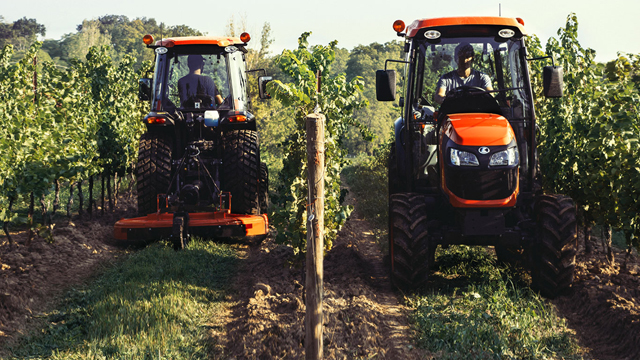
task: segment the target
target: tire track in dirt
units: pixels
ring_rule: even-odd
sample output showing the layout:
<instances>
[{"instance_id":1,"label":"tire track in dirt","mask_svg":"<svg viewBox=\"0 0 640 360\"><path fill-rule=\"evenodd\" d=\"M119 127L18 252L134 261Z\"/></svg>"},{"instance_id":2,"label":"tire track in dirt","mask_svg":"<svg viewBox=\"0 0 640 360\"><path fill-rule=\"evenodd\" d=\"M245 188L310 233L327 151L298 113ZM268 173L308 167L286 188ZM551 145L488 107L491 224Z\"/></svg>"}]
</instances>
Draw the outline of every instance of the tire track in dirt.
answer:
<instances>
[{"instance_id":1,"label":"tire track in dirt","mask_svg":"<svg viewBox=\"0 0 640 360\"><path fill-rule=\"evenodd\" d=\"M348 359L360 357L374 357L382 359L424 359L427 355L421 350L413 347L413 335L406 316L407 310L400 302L391 285L379 246L369 230L373 227L361 218L356 209L338 235L333 248L326 254L324 264L324 354L326 359ZM212 358L245 359L298 359L304 357L304 314L303 266L291 267L289 262L293 257L292 249L282 245L276 245L271 237L257 247L245 247L246 257L234 285L237 292L236 305L232 307L225 334L219 331L212 335L212 342L218 344Z\"/></svg>"}]
</instances>

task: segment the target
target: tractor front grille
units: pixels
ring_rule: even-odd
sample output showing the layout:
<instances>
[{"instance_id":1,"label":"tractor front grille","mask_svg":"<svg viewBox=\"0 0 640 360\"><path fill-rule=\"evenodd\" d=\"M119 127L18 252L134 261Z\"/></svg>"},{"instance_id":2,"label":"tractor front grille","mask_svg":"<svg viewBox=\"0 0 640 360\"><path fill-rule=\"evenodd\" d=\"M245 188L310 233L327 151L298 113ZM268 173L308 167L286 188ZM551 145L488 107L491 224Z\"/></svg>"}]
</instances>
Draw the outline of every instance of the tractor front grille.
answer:
<instances>
[{"instance_id":1,"label":"tractor front grille","mask_svg":"<svg viewBox=\"0 0 640 360\"><path fill-rule=\"evenodd\" d=\"M459 169L448 167L445 175L447 188L454 194L462 199L471 200L493 200L504 199L512 195L517 186L518 176L517 166L510 169L489 169L485 170L465 169Z\"/></svg>"}]
</instances>

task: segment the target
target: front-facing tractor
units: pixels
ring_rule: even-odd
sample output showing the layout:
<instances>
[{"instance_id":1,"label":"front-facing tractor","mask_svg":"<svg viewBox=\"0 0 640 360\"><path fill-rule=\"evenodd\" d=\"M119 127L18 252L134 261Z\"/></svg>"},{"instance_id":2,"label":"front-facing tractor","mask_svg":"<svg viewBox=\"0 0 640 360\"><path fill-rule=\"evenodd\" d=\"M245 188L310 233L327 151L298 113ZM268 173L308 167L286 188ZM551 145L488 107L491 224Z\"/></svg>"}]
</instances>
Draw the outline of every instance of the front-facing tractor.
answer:
<instances>
[{"instance_id":1,"label":"front-facing tractor","mask_svg":"<svg viewBox=\"0 0 640 360\"><path fill-rule=\"evenodd\" d=\"M139 97L150 103L151 110L144 119L147 130L140 139L137 169L137 186L138 218L119 220L115 226L115 237L120 240L171 238L176 249L183 248L190 235L195 234L210 237L264 237L268 231L268 219L266 214L268 203L267 189L268 177L266 165L260 162L260 149L255 116L249 112L248 82L245 58L248 34L243 33L241 37L177 37L155 41L149 34L143 40L155 53L155 70L152 79L141 79ZM261 98L268 98L264 91L268 76L258 78Z\"/></svg>"},{"instance_id":2,"label":"front-facing tractor","mask_svg":"<svg viewBox=\"0 0 640 360\"><path fill-rule=\"evenodd\" d=\"M415 20L406 30L403 21L394 22L394 30L405 39L404 60L386 60L385 69L376 73L378 101L394 101L396 92L396 71L386 69L389 62L402 63L405 70L401 101L402 116L395 121L395 139L389 158L390 250L393 280L399 287L418 287L426 283L437 245L463 244L495 247L499 261L523 263L530 268L534 287L549 297L557 296L572 285L574 274L576 247L576 211L573 201L566 196L542 193L536 147L537 130L528 62L545 59L529 59L525 45L526 33L522 19L495 17L460 17ZM562 68L548 65L543 72L545 97L562 97Z\"/></svg>"}]
</instances>

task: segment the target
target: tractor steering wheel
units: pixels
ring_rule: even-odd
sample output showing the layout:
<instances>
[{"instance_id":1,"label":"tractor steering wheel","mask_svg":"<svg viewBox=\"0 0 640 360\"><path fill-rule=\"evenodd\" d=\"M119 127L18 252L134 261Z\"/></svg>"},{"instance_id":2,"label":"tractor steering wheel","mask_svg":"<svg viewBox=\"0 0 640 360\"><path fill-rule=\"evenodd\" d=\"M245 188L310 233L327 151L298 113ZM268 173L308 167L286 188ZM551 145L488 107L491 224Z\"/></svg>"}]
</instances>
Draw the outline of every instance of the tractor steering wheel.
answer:
<instances>
[{"instance_id":1,"label":"tractor steering wheel","mask_svg":"<svg viewBox=\"0 0 640 360\"><path fill-rule=\"evenodd\" d=\"M453 89L447 95L447 97L456 97L465 96L481 92L485 94L486 90L480 87L474 86L468 86L464 85Z\"/></svg>"}]
</instances>

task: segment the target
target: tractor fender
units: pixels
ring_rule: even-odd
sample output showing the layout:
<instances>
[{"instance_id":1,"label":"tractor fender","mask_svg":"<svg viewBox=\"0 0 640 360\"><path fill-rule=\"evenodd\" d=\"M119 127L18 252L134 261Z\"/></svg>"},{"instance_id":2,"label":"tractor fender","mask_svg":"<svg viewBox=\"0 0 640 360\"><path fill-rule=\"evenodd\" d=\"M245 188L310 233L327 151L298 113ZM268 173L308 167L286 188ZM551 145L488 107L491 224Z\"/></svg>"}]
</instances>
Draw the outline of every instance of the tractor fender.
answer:
<instances>
[{"instance_id":1,"label":"tractor fender","mask_svg":"<svg viewBox=\"0 0 640 360\"><path fill-rule=\"evenodd\" d=\"M398 173L401 174L405 174L405 168L406 164L405 159L405 154L403 134L403 129L405 125L404 119L401 117L395 120L394 127L395 136L396 152L396 157Z\"/></svg>"}]
</instances>

